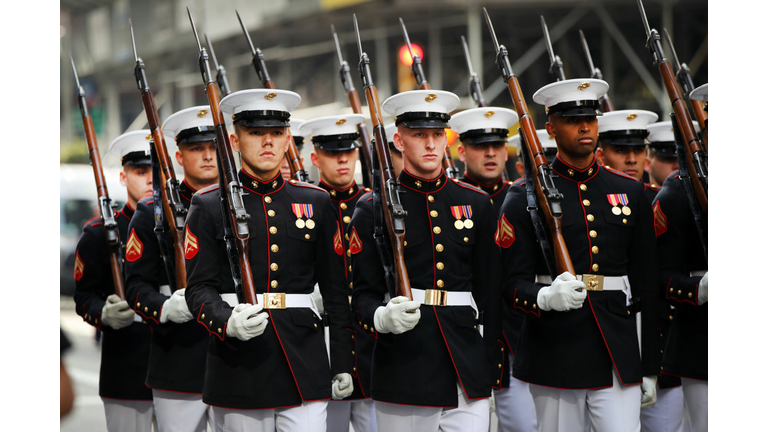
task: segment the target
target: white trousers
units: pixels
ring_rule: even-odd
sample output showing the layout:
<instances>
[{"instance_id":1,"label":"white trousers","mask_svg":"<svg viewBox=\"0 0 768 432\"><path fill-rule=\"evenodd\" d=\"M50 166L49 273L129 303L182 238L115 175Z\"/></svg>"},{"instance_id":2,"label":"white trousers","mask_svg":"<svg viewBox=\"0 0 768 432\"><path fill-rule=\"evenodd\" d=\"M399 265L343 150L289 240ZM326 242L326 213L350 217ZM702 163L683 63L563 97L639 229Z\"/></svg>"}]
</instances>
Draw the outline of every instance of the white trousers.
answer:
<instances>
[{"instance_id":1,"label":"white trousers","mask_svg":"<svg viewBox=\"0 0 768 432\"><path fill-rule=\"evenodd\" d=\"M108 432L149 432L153 430L154 416L153 401L149 400L123 400L107 398L102 398L103 401Z\"/></svg>"},{"instance_id":2,"label":"white trousers","mask_svg":"<svg viewBox=\"0 0 768 432\"><path fill-rule=\"evenodd\" d=\"M517 379L512 376L513 370L510 366L510 384L509 388L498 390L494 390L495 406L496 406L495 412L498 419L498 432L533 432L537 431L537 425L536 412L532 397L530 392L528 383ZM514 362L514 356L509 353L510 365Z\"/></svg>"},{"instance_id":3,"label":"white trousers","mask_svg":"<svg viewBox=\"0 0 768 432\"><path fill-rule=\"evenodd\" d=\"M214 432L326 432L326 409L328 401L305 402L296 407L275 409L243 410L218 407L212 406L213 417L215 424Z\"/></svg>"},{"instance_id":4,"label":"white trousers","mask_svg":"<svg viewBox=\"0 0 768 432\"><path fill-rule=\"evenodd\" d=\"M641 428L640 419L640 408L641 392L640 385L625 386L620 383L614 370L613 375L613 387L596 390L566 390L530 384L529 388L533 397L540 432L579 432L589 430L595 432L639 432Z\"/></svg>"},{"instance_id":5,"label":"white trousers","mask_svg":"<svg viewBox=\"0 0 768 432\"><path fill-rule=\"evenodd\" d=\"M683 390L681 386L664 389L657 388L657 401L653 406L641 410L641 423L643 432L690 432L690 426L684 420L686 414L683 396Z\"/></svg>"},{"instance_id":6,"label":"white trousers","mask_svg":"<svg viewBox=\"0 0 768 432\"><path fill-rule=\"evenodd\" d=\"M209 418L210 407L202 402L202 394L191 394L165 391L153 389L153 400L159 432L206 432L208 423L213 427L212 417Z\"/></svg>"},{"instance_id":7,"label":"white trousers","mask_svg":"<svg viewBox=\"0 0 768 432\"><path fill-rule=\"evenodd\" d=\"M694 379L681 378L685 405L688 412L691 424L691 430L694 432L704 432L708 430L708 382Z\"/></svg>"},{"instance_id":8,"label":"white trousers","mask_svg":"<svg viewBox=\"0 0 768 432\"><path fill-rule=\"evenodd\" d=\"M373 399L363 399L359 400L331 400L328 405L327 412L327 432L349 432L349 426L351 422L355 432L377 432L375 405Z\"/></svg>"},{"instance_id":9,"label":"white trousers","mask_svg":"<svg viewBox=\"0 0 768 432\"><path fill-rule=\"evenodd\" d=\"M393 404L379 401L375 401L378 432L488 432L490 419L488 398L468 401L459 386L458 408L425 407L419 406Z\"/></svg>"}]
</instances>

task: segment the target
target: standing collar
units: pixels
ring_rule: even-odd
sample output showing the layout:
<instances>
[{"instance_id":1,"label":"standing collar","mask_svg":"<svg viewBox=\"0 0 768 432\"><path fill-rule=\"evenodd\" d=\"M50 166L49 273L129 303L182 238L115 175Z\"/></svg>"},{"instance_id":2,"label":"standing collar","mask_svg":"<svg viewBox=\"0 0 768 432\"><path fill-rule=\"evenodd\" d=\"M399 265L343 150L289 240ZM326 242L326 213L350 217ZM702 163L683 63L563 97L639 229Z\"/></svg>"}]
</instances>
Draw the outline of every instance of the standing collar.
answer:
<instances>
[{"instance_id":1,"label":"standing collar","mask_svg":"<svg viewBox=\"0 0 768 432\"><path fill-rule=\"evenodd\" d=\"M121 212L129 221L132 217L135 211L136 210L132 207L126 202L122 209L121 208Z\"/></svg>"},{"instance_id":2,"label":"standing collar","mask_svg":"<svg viewBox=\"0 0 768 432\"><path fill-rule=\"evenodd\" d=\"M551 165L554 171L558 173L561 177L578 182L582 182L594 176L600 169L597 159L593 155L593 160L591 164L583 169L579 169L572 166L563 161L558 153Z\"/></svg>"},{"instance_id":3,"label":"standing collar","mask_svg":"<svg viewBox=\"0 0 768 432\"><path fill-rule=\"evenodd\" d=\"M243 187L248 190L257 194L264 195L278 191L285 183L280 171L271 179L267 181L264 181L257 179L241 169L238 174L239 179Z\"/></svg>"},{"instance_id":4,"label":"standing collar","mask_svg":"<svg viewBox=\"0 0 768 432\"><path fill-rule=\"evenodd\" d=\"M436 191L444 187L447 181L447 177L443 169L441 169L440 174L436 177L432 179L424 179L409 173L404 167L399 177L399 180L402 185L410 189L423 193L428 193Z\"/></svg>"},{"instance_id":5,"label":"standing collar","mask_svg":"<svg viewBox=\"0 0 768 432\"><path fill-rule=\"evenodd\" d=\"M329 192L331 200L336 201L342 201L353 197L357 195L359 191L359 185L355 182L349 188L343 189L338 189L333 187L322 181L319 181L318 186L325 190Z\"/></svg>"},{"instance_id":6,"label":"standing collar","mask_svg":"<svg viewBox=\"0 0 768 432\"><path fill-rule=\"evenodd\" d=\"M192 197L197 191L196 189L195 189L184 179L181 183L179 187L179 194L186 199L190 201L191 201Z\"/></svg>"},{"instance_id":7,"label":"standing collar","mask_svg":"<svg viewBox=\"0 0 768 432\"><path fill-rule=\"evenodd\" d=\"M463 181L482 190L492 196L504 189L504 183L501 176L491 185L487 186L481 183L473 178L465 171Z\"/></svg>"}]
</instances>

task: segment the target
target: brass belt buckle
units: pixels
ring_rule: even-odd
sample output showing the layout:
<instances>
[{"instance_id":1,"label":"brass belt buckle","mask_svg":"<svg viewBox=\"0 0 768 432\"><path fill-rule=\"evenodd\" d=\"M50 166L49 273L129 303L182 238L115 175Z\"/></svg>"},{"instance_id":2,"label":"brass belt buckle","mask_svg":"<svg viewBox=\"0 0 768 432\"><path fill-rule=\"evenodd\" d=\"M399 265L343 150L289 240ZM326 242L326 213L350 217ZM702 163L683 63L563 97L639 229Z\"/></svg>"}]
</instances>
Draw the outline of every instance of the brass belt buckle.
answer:
<instances>
[{"instance_id":1,"label":"brass belt buckle","mask_svg":"<svg viewBox=\"0 0 768 432\"><path fill-rule=\"evenodd\" d=\"M447 290L426 289L425 292L425 297L424 304L434 306L447 306Z\"/></svg>"},{"instance_id":2,"label":"brass belt buckle","mask_svg":"<svg viewBox=\"0 0 768 432\"><path fill-rule=\"evenodd\" d=\"M286 309L285 293L264 293L264 309Z\"/></svg>"},{"instance_id":3,"label":"brass belt buckle","mask_svg":"<svg viewBox=\"0 0 768 432\"><path fill-rule=\"evenodd\" d=\"M582 280L586 286L587 291L603 291L604 277L603 275L587 274L582 275Z\"/></svg>"}]
</instances>

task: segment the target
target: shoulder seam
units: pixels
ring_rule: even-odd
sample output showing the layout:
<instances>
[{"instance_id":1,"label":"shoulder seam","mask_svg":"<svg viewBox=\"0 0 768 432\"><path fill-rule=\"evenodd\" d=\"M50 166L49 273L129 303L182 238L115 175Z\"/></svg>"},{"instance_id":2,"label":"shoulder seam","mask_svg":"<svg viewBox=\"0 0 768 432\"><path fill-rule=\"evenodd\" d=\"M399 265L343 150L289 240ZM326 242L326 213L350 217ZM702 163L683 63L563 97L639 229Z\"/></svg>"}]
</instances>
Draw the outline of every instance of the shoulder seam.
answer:
<instances>
[{"instance_id":1,"label":"shoulder seam","mask_svg":"<svg viewBox=\"0 0 768 432\"><path fill-rule=\"evenodd\" d=\"M478 193L487 196L489 196L486 192L478 188L460 180L456 180L454 183L461 187Z\"/></svg>"},{"instance_id":2,"label":"shoulder seam","mask_svg":"<svg viewBox=\"0 0 768 432\"><path fill-rule=\"evenodd\" d=\"M636 182L640 181L622 172L603 166L608 172L630 179Z\"/></svg>"}]
</instances>

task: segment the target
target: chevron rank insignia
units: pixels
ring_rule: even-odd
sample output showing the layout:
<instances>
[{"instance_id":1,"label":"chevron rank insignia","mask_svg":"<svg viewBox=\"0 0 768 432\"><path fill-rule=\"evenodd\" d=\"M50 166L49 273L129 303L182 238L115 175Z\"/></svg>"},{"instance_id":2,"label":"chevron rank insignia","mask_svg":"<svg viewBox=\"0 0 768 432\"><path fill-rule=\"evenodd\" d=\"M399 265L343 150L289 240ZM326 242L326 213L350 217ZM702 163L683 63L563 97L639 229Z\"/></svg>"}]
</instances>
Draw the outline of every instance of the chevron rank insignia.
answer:
<instances>
[{"instance_id":1,"label":"chevron rank insignia","mask_svg":"<svg viewBox=\"0 0 768 432\"><path fill-rule=\"evenodd\" d=\"M353 227L349 242L350 242L350 250L352 254L356 254L362 251L362 243L357 232L355 228Z\"/></svg>"},{"instance_id":2,"label":"chevron rank insignia","mask_svg":"<svg viewBox=\"0 0 768 432\"><path fill-rule=\"evenodd\" d=\"M511 246L514 242L515 238L513 226L509 223L503 214L498 229L498 239L499 245L503 248L507 248Z\"/></svg>"},{"instance_id":3,"label":"chevron rank insignia","mask_svg":"<svg viewBox=\"0 0 768 432\"><path fill-rule=\"evenodd\" d=\"M344 252L344 248L339 227L337 225L337 230L333 238L334 250L339 256L343 255Z\"/></svg>"},{"instance_id":4,"label":"chevron rank insignia","mask_svg":"<svg viewBox=\"0 0 768 432\"><path fill-rule=\"evenodd\" d=\"M80 256L79 257L79 252L76 252L76 258L74 266L74 278L77 282L78 281L83 277L84 273L84 264Z\"/></svg>"},{"instance_id":5,"label":"chevron rank insignia","mask_svg":"<svg viewBox=\"0 0 768 432\"><path fill-rule=\"evenodd\" d=\"M198 241L197 237L193 234L187 225L184 243L184 254L186 261L196 256L199 250Z\"/></svg>"},{"instance_id":6,"label":"chevron rank insignia","mask_svg":"<svg viewBox=\"0 0 768 432\"><path fill-rule=\"evenodd\" d=\"M660 206L660 202L657 201L653 206L654 224L654 228L656 236L657 237L663 234L667 231L667 219L662 210Z\"/></svg>"},{"instance_id":7,"label":"chevron rank insignia","mask_svg":"<svg viewBox=\"0 0 768 432\"><path fill-rule=\"evenodd\" d=\"M132 229L126 244L126 250L125 257L126 261L130 262L134 262L140 258L141 258L143 251L143 244L135 233L135 229Z\"/></svg>"}]
</instances>

